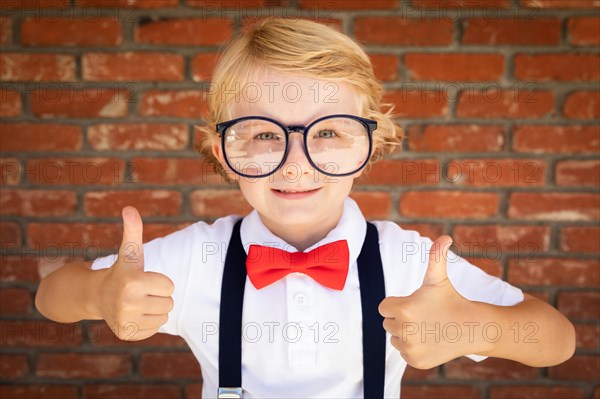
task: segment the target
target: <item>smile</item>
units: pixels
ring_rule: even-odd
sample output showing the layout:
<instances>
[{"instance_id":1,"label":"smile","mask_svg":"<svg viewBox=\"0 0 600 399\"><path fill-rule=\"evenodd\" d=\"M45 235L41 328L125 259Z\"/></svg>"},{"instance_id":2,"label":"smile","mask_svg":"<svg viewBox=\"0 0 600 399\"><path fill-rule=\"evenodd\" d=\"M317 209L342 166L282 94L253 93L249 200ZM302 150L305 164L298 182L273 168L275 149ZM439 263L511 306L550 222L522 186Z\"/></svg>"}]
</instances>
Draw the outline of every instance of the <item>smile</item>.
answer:
<instances>
[{"instance_id":1,"label":"smile","mask_svg":"<svg viewBox=\"0 0 600 399\"><path fill-rule=\"evenodd\" d=\"M277 196L281 198L290 199L300 199L308 197L314 194L319 191L321 187L314 189L271 189L273 193Z\"/></svg>"}]
</instances>

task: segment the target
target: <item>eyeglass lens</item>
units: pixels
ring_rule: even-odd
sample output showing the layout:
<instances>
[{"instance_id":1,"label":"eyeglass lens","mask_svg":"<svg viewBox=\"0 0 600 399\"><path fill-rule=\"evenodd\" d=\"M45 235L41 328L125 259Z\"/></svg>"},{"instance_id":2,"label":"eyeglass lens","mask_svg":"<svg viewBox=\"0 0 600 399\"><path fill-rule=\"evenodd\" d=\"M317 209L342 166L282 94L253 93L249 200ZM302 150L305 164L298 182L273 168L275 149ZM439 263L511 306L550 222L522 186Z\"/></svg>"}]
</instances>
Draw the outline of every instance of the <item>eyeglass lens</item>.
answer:
<instances>
[{"instance_id":1,"label":"eyeglass lens","mask_svg":"<svg viewBox=\"0 0 600 399\"><path fill-rule=\"evenodd\" d=\"M306 146L309 157L319 171L334 175L352 173L358 170L365 162L369 154L369 138L367 128L360 122L350 118L337 117L323 120L311 126L307 134ZM246 119L229 127L225 133L225 155L230 165L236 172L252 176L261 176L267 174L280 165L284 158L286 147L286 134L282 127L272 122L259 119Z\"/></svg>"}]
</instances>

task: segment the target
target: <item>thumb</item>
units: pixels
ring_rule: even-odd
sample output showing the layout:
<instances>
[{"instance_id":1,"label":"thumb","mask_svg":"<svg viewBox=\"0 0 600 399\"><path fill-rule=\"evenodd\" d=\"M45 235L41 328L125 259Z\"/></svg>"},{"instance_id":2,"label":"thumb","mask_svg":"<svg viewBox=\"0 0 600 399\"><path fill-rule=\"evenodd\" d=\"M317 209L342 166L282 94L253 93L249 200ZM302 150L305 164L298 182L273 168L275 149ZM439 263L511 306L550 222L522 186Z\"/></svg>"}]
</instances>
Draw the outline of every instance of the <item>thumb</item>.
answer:
<instances>
[{"instance_id":1,"label":"thumb","mask_svg":"<svg viewBox=\"0 0 600 399\"><path fill-rule=\"evenodd\" d=\"M428 266L423 284L424 285L435 285L443 283L448 278L447 271L448 250L452 243L452 237L445 235L439 237L436 241L434 241L429 252L429 259Z\"/></svg>"},{"instance_id":2,"label":"thumb","mask_svg":"<svg viewBox=\"0 0 600 399\"><path fill-rule=\"evenodd\" d=\"M134 265L140 266L143 270L143 240L142 242L143 225L141 217L136 208L132 206L127 206L122 210L123 228L123 235L118 257L121 262L127 265Z\"/></svg>"}]
</instances>

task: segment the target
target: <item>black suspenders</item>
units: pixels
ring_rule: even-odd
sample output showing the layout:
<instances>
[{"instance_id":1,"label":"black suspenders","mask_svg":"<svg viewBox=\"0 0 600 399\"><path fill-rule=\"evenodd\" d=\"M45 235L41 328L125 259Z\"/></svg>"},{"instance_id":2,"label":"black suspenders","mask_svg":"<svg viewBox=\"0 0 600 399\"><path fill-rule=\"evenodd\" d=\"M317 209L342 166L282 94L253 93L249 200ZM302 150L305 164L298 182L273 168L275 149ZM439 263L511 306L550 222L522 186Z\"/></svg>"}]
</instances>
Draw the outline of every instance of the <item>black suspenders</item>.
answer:
<instances>
[{"instance_id":1,"label":"black suspenders","mask_svg":"<svg viewBox=\"0 0 600 399\"><path fill-rule=\"evenodd\" d=\"M363 348L364 398L371 399L384 398L386 333L382 326L383 318L378 311L379 304L385 297L385 288L383 270L379 247L378 233L375 225L367 221L367 233L359 256L357 260L362 312ZM246 270L245 266L246 254L241 241L240 232L241 218L234 226L227 252L222 282L221 295L219 341L219 398L242 398L242 316L244 292L246 281Z\"/></svg>"}]
</instances>

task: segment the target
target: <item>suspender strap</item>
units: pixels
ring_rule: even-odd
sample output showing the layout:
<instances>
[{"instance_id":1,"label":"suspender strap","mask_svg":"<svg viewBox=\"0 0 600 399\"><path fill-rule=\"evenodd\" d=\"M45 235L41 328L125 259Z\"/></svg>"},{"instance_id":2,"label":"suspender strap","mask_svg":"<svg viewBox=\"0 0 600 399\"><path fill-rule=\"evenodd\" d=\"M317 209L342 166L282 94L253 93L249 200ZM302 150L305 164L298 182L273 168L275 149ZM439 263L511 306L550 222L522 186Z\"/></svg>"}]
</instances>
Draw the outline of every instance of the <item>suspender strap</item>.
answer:
<instances>
[{"instance_id":1,"label":"suspender strap","mask_svg":"<svg viewBox=\"0 0 600 399\"><path fill-rule=\"evenodd\" d=\"M379 313L378 306L385 297L385 289L382 260L380 255L378 231L374 224L367 222L367 233L361 251L357 260L361 299L362 315L363 349L364 398L384 398L386 347L386 333L382 326L384 319Z\"/></svg>"},{"instance_id":2,"label":"suspender strap","mask_svg":"<svg viewBox=\"0 0 600 399\"><path fill-rule=\"evenodd\" d=\"M242 387L242 321L243 301L246 279L246 269L245 264L246 256L240 236L241 218L235 223L226 256L221 289L219 344L219 397L228 398L233 398L231 390Z\"/></svg>"},{"instance_id":3,"label":"suspender strap","mask_svg":"<svg viewBox=\"0 0 600 399\"><path fill-rule=\"evenodd\" d=\"M242 393L242 316L244 291L246 280L246 270L245 265L246 255L240 237L240 227L242 218L235 223L227 252L224 269L221 292L219 343L219 398L242 398ZM378 311L379 304L385 297L385 289L383 269L379 248L377 227L367 221L367 234L360 254L357 260L362 312L363 348L364 398L384 398L386 333L382 326L383 318Z\"/></svg>"}]
</instances>

